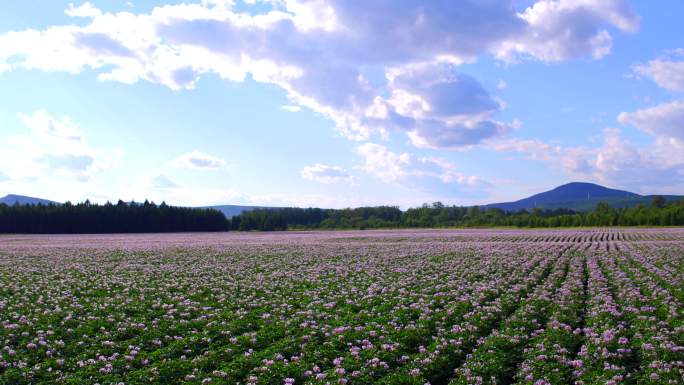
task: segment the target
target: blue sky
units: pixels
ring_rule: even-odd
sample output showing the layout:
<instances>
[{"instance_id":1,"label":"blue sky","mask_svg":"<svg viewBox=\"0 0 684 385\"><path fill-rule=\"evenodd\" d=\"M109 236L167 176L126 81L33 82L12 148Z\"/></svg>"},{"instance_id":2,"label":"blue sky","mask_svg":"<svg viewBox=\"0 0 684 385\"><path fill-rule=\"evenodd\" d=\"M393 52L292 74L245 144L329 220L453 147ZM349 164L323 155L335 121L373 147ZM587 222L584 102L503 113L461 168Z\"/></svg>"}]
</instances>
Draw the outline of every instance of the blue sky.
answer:
<instances>
[{"instance_id":1,"label":"blue sky","mask_svg":"<svg viewBox=\"0 0 684 385\"><path fill-rule=\"evenodd\" d=\"M455 204L476 204L515 199L571 181L590 181L643 193L684 193L684 28L678 19L684 12L682 1L573 0L501 1L366 1L363 8L342 0L162 1L38 1L3 3L0 21L0 194L17 193L61 201L152 200L182 205L241 204L341 207L386 204L408 207L438 200Z\"/></svg>"}]
</instances>

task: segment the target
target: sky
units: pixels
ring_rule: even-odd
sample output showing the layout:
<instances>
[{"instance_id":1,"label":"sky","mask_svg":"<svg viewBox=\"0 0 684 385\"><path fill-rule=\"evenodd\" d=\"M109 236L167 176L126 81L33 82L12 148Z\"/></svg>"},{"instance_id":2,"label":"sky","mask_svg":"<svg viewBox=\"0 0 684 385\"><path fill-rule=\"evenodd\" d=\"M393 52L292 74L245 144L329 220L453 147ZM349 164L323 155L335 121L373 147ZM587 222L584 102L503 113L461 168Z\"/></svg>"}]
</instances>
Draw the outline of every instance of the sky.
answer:
<instances>
[{"instance_id":1,"label":"sky","mask_svg":"<svg viewBox=\"0 0 684 385\"><path fill-rule=\"evenodd\" d=\"M0 0L0 194L21 194L59 201L152 201L193 206L224 204L338 207L390 204L405 208L436 201L466 205L514 200L572 181L588 181L641 193L684 194L684 26L680 21L684 8L682 0L461 0L406 1L280 0L116 1Z\"/></svg>"}]
</instances>

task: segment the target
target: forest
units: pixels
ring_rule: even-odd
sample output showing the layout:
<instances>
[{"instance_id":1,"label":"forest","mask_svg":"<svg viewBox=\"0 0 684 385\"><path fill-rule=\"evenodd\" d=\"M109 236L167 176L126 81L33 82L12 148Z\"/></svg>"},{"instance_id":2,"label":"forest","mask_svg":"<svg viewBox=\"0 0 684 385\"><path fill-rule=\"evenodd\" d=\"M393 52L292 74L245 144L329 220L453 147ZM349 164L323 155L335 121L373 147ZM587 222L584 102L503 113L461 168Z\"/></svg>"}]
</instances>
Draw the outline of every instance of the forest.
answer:
<instances>
[{"instance_id":1,"label":"forest","mask_svg":"<svg viewBox=\"0 0 684 385\"><path fill-rule=\"evenodd\" d=\"M614 208L606 203L599 203L594 211L586 212L576 212L565 209L546 210L536 209L530 211L506 212L497 208L482 209L477 206L448 206L438 202L402 211L398 207L388 206L338 209L300 208L257 210L245 212L231 219L230 226L232 230L259 230L266 231L292 229L366 229L391 228L471 227L583 227L606 226L684 226L684 200L668 203L660 196L655 196L651 205L643 205L627 208Z\"/></svg>"},{"instance_id":2,"label":"forest","mask_svg":"<svg viewBox=\"0 0 684 385\"><path fill-rule=\"evenodd\" d=\"M9 205L0 204L0 233L31 233L36 234L57 233L134 233L169 232L224 231L229 228L229 223L221 212L211 209L190 208L170 206L164 203L158 205L146 201L142 203L120 201L116 204L108 203L101 205L85 202L77 204L68 203L57 205Z\"/></svg>"},{"instance_id":3,"label":"forest","mask_svg":"<svg viewBox=\"0 0 684 385\"><path fill-rule=\"evenodd\" d=\"M237 231L266 231L320 229L436 228L443 227L516 227L520 228L622 226L684 226L684 200L667 203L662 197L656 196L650 206L643 205L627 208L614 208L606 203L599 203L594 211L586 212L576 212L565 209L546 210L540 209L507 212L494 208L483 209L477 206L450 206L437 202L404 211L395 206L385 206L336 209L302 208L259 209L245 212L228 220L220 211L214 209L178 207L146 201L142 203L120 201L116 204L108 203L101 205L85 202L77 204L66 203L59 205L0 205L0 233L139 233L162 232Z\"/></svg>"}]
</instances>

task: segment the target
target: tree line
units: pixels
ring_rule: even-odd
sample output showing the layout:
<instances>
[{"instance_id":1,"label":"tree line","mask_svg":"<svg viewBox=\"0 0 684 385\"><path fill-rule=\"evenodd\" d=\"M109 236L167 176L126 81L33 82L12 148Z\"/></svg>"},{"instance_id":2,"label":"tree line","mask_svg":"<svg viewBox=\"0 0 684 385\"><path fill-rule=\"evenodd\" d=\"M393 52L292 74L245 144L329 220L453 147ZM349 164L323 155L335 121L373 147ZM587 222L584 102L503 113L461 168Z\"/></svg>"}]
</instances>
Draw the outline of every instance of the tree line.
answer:
<instances>
[{"instance_id":1,"label":"tree line","mask_svg":"<svg viewBox=\"0 0 684 385\"><path fill-rule=\"evenodd\" d=\"M240 215L233 217L230 222L231 229L240 231L257 230L267 231L293 229L367 229L400 227L403 212L397 207L391 206L381 206L377 207L365 207L341 209L303 208L292 208L258 209L244 212Z\"/></svg>"},{"instance_id":2,"label":"tree line","mask_svg":"<svg viewBox=\"0 0 684 385\"><path fill-rule=\"evenodd\" d=\"M171 206L164 203L159 205L146 201L142 203L120 201L116 204L108 203L101 205L85 202L77 204L72 203L43 205L10 205L0 204L0 233L32 233L36 234L57 233L126 233L171 232L224 231L229 230L229 222L220 211L210 209L179 207Z\"/></svg>"},{"instance_id":3,"label":"tree line","mask_svg":"<svg viewBox=\"0 0 684 385\"><path fill-rule=\"evenodd\" d=\"M449 206L438 202L402 211L394 206L365 207L341 209L299 208L256 209L228 219L219 211L213 209L178 207L148 202L141 203L129 202L107 203L103 205L93 204L88 201L77 204L68 203L57 205L0 205L0 233L130 233L163 232L226 231L264 231L310 229L370 229L393 228L468 227L581 227L606 226L684 226L684 200L668 203L661 197L655 197L651 205L643 205L627 208L614 208L606 203L599 203L595 210L590 212L576 212L566 209L545 210L539 209L508 212L495 208Z\"/></svg>"},{"instance_id":4,"label":"tree line","mask_svg":"<svg viewBox=\"0 0 684 385\"><path fill-rule=\"evenodd\" d=\"M230 229L243 231L254 230L268 231L292 229L368 229L391 228L469 227L495 227L499 226L518 227L581 227L606 226L684 226L684 200L668 203L660 196L656 196L650 206L642 205L626 208L614 208L606 203L599 203L594 211L586 212L577 212L567 209L546 210L537 208L529 211L506 212L497 208L481 208L477 206L448 206L438 202L402 211L398 207L388 206L339 209L300 208L274 209L259 209L242 213L230 220Z\"/></svg>"}]
</instances>

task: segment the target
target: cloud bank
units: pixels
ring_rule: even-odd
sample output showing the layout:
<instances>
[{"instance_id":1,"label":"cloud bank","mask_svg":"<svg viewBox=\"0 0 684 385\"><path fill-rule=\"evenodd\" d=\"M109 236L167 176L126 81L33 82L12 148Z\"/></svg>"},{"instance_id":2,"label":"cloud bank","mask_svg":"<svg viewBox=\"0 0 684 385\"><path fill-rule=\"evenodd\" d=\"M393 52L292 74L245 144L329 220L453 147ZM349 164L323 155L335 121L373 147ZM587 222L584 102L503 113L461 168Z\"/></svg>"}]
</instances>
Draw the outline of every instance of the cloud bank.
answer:
<instances>
[{"instance_id":1,"label":"cloud bank","mask_svg":"<svg viewBox=\"0 0 684 385\"><path fill-rule=\"evenodd\" d=\"M39 30L14 31L0 35L0 72L19 68L77 73L90 69L97 71L100 80L133 83L143 80L178 90L193 88L203 74L213 73L228 81L244 81L247 77L281 87L298 106L309 108L333 120L338 130L351 139L364 140L397 132L407 135L411 143L418 147L449 149L471 146L506 134L510 125L495 118L501 107L477 80L460 70L460 65L485 56L492 56L506 61L535 60L554 62L587 56L598 59L611 52L613 31L634 32L640 23L626 0L540 0L525 9L517 9L515 0L405 1L368 0L363 7L343 0L274 0L262 2L271 8L261 13L246 13L234 9L232 1L206 1L157 7L149 13L103 12L90 3L69 6L66 15L90 20L85 26L65 25Z\"/></svg>"},{"instance_id":2,"label":"cloud bank","mask_svg":"<svg viewBox=\"0 0 684 385\"><path fill-rule=\"evenodd\" d=\"M332 166L320 164L316 164L312 166L305 166L301 171L300 175L305 179L325 184L334 184L342 182L353 183L355 178L347 172L344 168L337 166Z\"/></svg>"},{"instance_id":3,"label":"cloud bank","mask_svg":"<svg viewBox=\"0 0 684 385\"><path fill-rule=\"evenodd\" d=\"M667 136L653 135L653 143L645 146L639 146L624 138L620 130L615 128L608 128L603 131L601 144L595 147L583 146L565 146L532 139L506 139L489 145L494 151L521 153L525 158L546 163L552 168L574 179L593 181L627 188L644 193L670 191L675 193L684 188L684 145L682 141ZM620 119L626 122L626 116L632 117L631 113L622 113ZM654 126L645 126L645 131L655 133ZM645 121L638 120L639 124L646 124Z\"/></svg>"},{"instance_id":4,"label":"cloud bank","mask_svg":"<svg viewBox=\"0 0 684 385\"><path fill-rule=\"evenodd\" d=\"M98 174L111 168L117 163L120 156L118 152L95 148L89 144L78 126L67 117L56 118L43 110L39 110L31 114L19 114L27 132L20 134L0 137L0 167L10 180L25 180L39 177L54 178L58 177L73 181L87 182Z\"/></svg>"},{"instance_id":5,"label":"cloud bank","mask_svg":"<svg viewBox=\"0 0 684 385\"><path fill-rule=\"evenodd\" d=\"M658 86L667 90L679 92L684 92L684 49L680 48L671 51L663 57L651 60L646 64L642 64L634 66L634 72L639 75L649 78L655 82Z\"/></svg>"},{"instance_id":6,"label":"cloud bank","mask_svg":"<svg viewBox=\"0 0 684 385\"><path fill-rule=\"evenodd\" d=\"M465 175L456 171L456 166L447 160L439 157L420 157L407 153L395 153L383 145L372 143L366 143L357 147L356 152L363 161L357 168L377 178L385 183L399 185L413 189L434 193L443 196L451 196L476 192L481 192L492 185L478 177Z\"/></svg>"}]
</instances>

